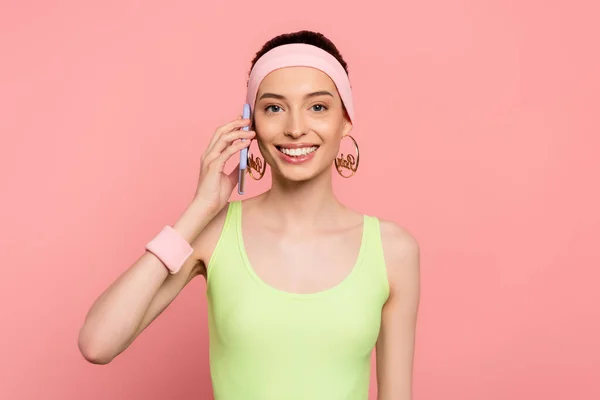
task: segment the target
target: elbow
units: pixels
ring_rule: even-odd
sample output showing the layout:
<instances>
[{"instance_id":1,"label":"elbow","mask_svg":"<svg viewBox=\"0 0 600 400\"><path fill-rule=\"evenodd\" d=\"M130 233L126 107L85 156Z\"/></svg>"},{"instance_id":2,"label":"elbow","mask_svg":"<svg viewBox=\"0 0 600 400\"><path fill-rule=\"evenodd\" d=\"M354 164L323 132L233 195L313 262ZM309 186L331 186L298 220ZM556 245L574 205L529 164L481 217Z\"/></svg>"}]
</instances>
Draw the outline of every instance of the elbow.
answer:
<instances>
[{"instance_id":1,"label":"elbow","mask_svg":"<svg viewBox=\"0 0 600 400\"><path fill-rule=\"evenodd\" d=\"M100 365L105 365L110 363L114 358L106 348L106 346L101 344L99 340L86 333L83 327L79 334L78 345L79 351L86 361L93 364Z\"/></svg>"}]
</instances>

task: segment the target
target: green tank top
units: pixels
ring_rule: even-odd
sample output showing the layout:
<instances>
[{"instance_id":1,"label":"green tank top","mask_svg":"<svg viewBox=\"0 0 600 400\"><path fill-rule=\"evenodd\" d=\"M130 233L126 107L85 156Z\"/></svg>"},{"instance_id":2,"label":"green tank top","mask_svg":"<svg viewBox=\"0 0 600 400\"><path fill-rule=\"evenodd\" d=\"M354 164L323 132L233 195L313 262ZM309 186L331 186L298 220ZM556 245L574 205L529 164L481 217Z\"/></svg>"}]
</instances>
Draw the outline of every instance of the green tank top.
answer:
<instances>
[{"instance_id":1,"label":"green tank top","mask_svg":"<svg viewBox=\"0 0 600 400\"><path fill-rule=\"evenodd\" d=\"M241 230L241 202L230 202L221 235L207 267L207 290L210 354L210 367L214 398L218 400L338 400L368 400L370 377L370 358L379 334L382 308L389 295L389 289L380 235L378 218L365 215L361 247L355 266L343 281L334 287L315 293L303 294L286 292L268 285L254 272L245 252Z\"/></svg>"}]
</instances>

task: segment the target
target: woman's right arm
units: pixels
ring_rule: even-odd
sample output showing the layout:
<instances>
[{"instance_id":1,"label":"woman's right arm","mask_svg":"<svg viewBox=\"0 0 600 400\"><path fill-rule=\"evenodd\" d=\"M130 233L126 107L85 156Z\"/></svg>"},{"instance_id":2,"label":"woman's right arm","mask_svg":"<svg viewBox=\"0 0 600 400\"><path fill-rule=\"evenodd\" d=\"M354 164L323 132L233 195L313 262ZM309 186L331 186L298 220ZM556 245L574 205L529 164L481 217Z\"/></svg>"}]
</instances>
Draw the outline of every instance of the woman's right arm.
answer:
<instances>
[{"instance_id":1,"label":"woman's right arm","mask_svg":"<svg viewBox=\"0 0 600 400\"><path fill-rule=\"evenodd\" d=\"M162 313L188 283L196 276L204 272L204 264L200 255L205 253L204 247L212 229L207 229L211 224L217 215L222 215L230 195L237 182L237 168L228 175L223 172L226 161L234 154L250 144L250 140L241 141L237 139L252 139L255 132L239 130L243 126L247 126L250 121L239 119L217 129L202 159L200 176L197 190L194 199L179 219L172 227L186 240L191 244L194 251L177 274L170 274L164 264L154 255L147 251L98 297L86 315L84 323L79 333L78 345L81 353L89 361L95 364L107 364L126 349L145 328Z\"/></svg>"}]
</instances>

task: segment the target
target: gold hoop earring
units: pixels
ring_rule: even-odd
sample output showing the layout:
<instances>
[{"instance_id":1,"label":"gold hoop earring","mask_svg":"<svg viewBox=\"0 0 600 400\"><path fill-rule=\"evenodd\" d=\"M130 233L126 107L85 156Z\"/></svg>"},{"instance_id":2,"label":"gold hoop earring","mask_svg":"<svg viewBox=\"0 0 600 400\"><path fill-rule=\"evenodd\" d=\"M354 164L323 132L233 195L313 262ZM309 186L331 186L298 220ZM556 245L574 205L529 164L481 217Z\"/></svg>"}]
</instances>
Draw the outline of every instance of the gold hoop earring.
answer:
<instances>
[{"instance_id":1,"label":"gold hoop earring","mask_svg":"<svg viewBox=\"0 0 600 400\"><path fill-rule=\"evenodd\" d=\"M357 143L355 139L350 135L345 135L353 141L356 151L356 158L353 154L348 154L345 159L343 153L335 159L335 163L336 169L339 175L345 178L349 178L353 176L356 172L358 168L359 162L359 148ZM344 173L344 169L350 171L349 173Z\"/></svg>"},{"instance_id":2,"label":"gold hoop earring","mask_svg":"<svg viewBox=\"0 0 600 400\"><path fill-rule=\"evenodd\" d=\"M266 164L262 158L258 157L254 158L254 155L249 152L248 153L247 172L254 180L258 180L262 179L266 170ZM254 169L255 173L252 172Z\"/></svg>"}]
</instances>

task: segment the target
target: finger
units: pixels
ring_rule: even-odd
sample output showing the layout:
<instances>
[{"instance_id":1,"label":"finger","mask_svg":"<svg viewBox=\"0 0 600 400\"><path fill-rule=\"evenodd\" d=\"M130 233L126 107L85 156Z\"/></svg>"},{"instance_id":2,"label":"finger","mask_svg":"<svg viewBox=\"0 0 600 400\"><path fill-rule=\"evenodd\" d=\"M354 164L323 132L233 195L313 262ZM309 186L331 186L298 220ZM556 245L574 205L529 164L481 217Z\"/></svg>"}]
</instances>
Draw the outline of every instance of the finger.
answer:
<instances>
[{"instance_id":1,"label":"finger","mask_svg":"<svg viewBox=\"0 0 600 400\"><path fill-rule=\"evenodd\" d=\"M214 151L220 153L237 140L242 139L242 140L247 139L253 139L256 135L255 131L234 130L230 132L223 134L219 140L215 144L213 147Z\"/></svg>"},{"instance_id":2,"label":"finger","mask_svg":"<svg viewBox=\"0 0 600 400\"><path fill-rule=\"evenodd\" d=\"M237 119L217 128L212 136L210 141L206 148L206 152L209 153L214 145L224 133L234 130L240 129L245 126L250 124L250 121L242 119L240 114Z\"/></svg>"},{"instance_id":3,"label":"finger","mask_svg":"<svg viewBox=\"0 0 600 400\"><path fill-rule=\"evenodd\" d=\"M251 141L256 135L255 131L250 131L236 130L222 135L220 139L215 143L209 153L206 155L205 159L209 162L217 158L224 151L228 148L236 141L242 139L242 140Z\"/></svg>"},{"instance_id":4,"label":"finger","mask_svg":"<svg viewBox=\"0 0 600 400\"><path fill-rule=\"evenodd\" d=\"M242 149L250 146L252 140L241 140L234 143L230 146L225 149L220 155L213 160L211 164L219 171L222 172L226 163L234 154L239 153Z\"/></svg>"},{"instance_id":5,"label":"finger","mask_svg":"<svg viewBox=\"0 0 600 400\"><path fill-rule=\"evenodd\" d=\"M238 130L245 126L250 126L250 119L242 119L240 115L237 119L232 121L218 128L213 135L207 147L207 152L209 152L214 145L223 134L234 130Z\"/></svg>"},{"instance_id":6,"label":"finger","mask_svg":"<svg viewBox=\"0 0 600 400\"><path fill-rule=\"evenodd\" d=\"M243 119L241 115L236 118L236 119L229 122L217 128L216 132L222 133L232 131L230 130L238 129L242 127L250 124L250 119Z\"/></svg>"}]
</instances>

